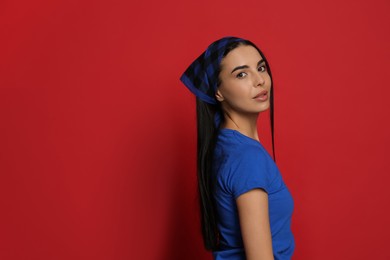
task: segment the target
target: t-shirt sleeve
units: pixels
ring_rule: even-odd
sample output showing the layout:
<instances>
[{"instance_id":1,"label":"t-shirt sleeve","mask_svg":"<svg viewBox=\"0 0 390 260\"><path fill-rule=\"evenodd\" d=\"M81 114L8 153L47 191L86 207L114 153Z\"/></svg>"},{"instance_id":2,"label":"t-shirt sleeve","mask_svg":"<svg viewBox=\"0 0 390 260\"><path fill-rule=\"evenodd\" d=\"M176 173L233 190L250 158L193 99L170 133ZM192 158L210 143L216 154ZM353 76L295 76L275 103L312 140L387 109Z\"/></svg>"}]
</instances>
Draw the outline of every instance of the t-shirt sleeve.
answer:
<instances>
[{"instance_id":1,"label":"t-shirt sleeve","mask_svg":"<svg viewBox=\"0 0 390 260\"><path fill-rule=\"evenodd\" d=\"M227 180L227 186L235 199L244 193L256 188L260 188L269 193L270 173L271 170L268 165L265 156L261 150L256 147L249 147L242 151L240 151L235 154L235 158L232 158L231 165Z\"/></svg>"}]
</instances>

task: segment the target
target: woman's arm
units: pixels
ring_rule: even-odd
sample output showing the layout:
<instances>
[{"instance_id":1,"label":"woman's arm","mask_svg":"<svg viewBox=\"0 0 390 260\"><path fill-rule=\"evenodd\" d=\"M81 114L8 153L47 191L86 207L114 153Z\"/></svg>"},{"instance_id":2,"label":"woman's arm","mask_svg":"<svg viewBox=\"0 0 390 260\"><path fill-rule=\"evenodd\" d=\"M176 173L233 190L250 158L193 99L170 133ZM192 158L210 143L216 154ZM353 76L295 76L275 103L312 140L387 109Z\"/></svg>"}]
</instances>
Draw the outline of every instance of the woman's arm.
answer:
<instances>
[{"instance_id":1,"label":"woman's arm","mask_svg":"<svg viewBox=\"0 0 390 260\"><path fill-rule=\"evenodd\" d=\"M268 195L263 189L254 189L242 194L236 200L242 236L247 260L274 260L272 248L272 241L269 221L268 200Z\"/></svg>"}]
</instances>

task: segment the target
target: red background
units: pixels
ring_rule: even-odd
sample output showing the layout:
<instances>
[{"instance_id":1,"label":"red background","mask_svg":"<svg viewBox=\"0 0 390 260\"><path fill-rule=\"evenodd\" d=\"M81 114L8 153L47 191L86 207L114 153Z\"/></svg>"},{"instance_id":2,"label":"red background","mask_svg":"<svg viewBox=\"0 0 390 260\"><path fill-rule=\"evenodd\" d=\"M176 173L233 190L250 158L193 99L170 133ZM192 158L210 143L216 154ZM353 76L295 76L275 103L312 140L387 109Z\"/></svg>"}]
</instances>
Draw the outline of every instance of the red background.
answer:
<instances>
[{"instance_id":1,"label":"red background","mask_svg":"<svg viewBox=\"0 0 390 260\"><path fill-rule=\"evenodd\" d=\"M211 255L202 248L196 199L195 156L195 99L180 82L179 77L189 63L213 41L223 36L232 35L251 39L265 52L273 70L275 93L275 128L277 163L296 201L292 227L296 240L294 259L390 259L388 245L390 229L389 98L389 48L390 2L385 0L305 1L159 1L131 2L122 0L106 1L4 1L0 2L0 211L0 259L211 259ZM260 137L270 152L270 136L267 115L263 115L260 121Z\"/></svg>"}]
</instances>

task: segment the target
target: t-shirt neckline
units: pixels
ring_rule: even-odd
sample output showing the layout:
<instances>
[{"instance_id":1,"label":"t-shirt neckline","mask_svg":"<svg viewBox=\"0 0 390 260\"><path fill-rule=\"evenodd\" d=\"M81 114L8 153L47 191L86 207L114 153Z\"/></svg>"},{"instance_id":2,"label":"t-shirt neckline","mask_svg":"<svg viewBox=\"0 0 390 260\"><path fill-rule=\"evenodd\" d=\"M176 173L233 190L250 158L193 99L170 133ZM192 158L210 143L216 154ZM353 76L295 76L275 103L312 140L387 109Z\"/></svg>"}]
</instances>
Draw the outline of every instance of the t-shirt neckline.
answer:
<instances>
[{"instance_id":1,"label":"t-shirt neckline","mask_svg":"<svg viewBox=\"0 0 390 260\"><path fill-rule=\"evenodd\" d=\"M258 145L262 146L261 142L246 135L245 135L237 130L228 128L221 128L220 131L230 132L236 135L237 136L241 137L241 139L243 139L250 143L254 143Z\"/></svg>"}]
</instances>

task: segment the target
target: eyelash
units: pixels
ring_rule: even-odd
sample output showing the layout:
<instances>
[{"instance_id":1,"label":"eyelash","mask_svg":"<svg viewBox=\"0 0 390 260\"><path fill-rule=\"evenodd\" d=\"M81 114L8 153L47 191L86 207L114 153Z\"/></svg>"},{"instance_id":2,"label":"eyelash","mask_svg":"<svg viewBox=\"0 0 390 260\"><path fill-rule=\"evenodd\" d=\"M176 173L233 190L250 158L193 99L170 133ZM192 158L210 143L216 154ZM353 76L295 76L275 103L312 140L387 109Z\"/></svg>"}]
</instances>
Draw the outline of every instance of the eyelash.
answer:
<instances>
[{"instance_id":1,"label":"eyelash","mask_svg":"<svg viewBox=\"0 0 390 260\"><path fill-rule=\"evenodd\" d=\"M241 78L245 77L241 75L245 73L246 74L245 72L241 72L237 74L236 78ZM259 66L258 71L260 68L264 68L265 69L259 71L263 72L267 71L267 70L265 65L260 65L262 66Z\"/></svg>"}]
</instances>

